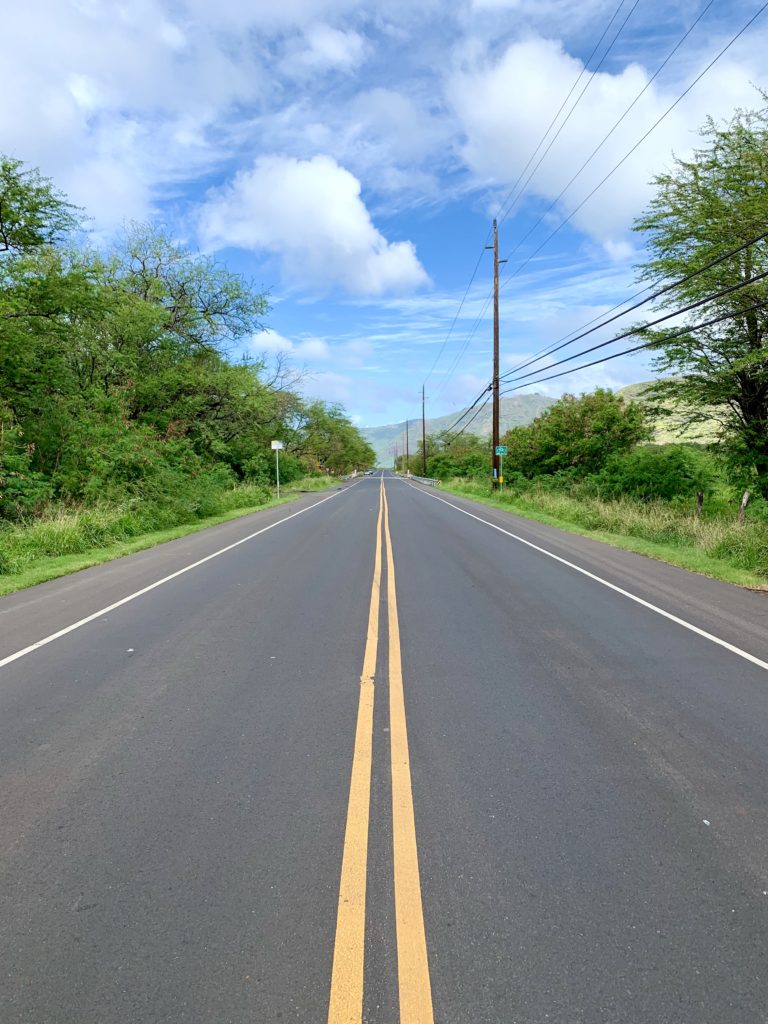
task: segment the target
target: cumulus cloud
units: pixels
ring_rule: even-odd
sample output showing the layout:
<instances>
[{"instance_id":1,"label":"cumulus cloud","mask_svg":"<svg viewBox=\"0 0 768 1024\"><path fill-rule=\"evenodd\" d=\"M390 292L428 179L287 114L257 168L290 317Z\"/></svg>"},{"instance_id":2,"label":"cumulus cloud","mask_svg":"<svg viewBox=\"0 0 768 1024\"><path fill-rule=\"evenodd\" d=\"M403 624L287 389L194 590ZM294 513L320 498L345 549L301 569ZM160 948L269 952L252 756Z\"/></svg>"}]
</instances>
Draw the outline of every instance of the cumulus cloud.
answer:
<instances>
[{"instance_id":1,"label":"cumulus cloud","mask_svg":"<svg viewBox=\"0 0 768 1024\"><path fill-rule=\"evenodd\" d=\"M99 2L40 0L35 4L13 5L3 14L5 79L13 84L13 101L0 102L0 134L4 150L41 167L78 203L86 206L101 228L112 228L126 219L147 217L164 189L208 172L221 157L221 144L216 148L218 113L232 103L254 102L261 93L264 78L253 56L235 42L226 49L182 20L175 20L162 0L137 0L116 6Z\"/></svg>"},{"instance_id":2,"label":"cumulus cloud","mask_svg":"<svg viewBox=\"0 0 768 1024\"><path fill-rule=\"evenodd\" d=\"M536 148L547 125L583 69L581 61L570 55L560 41L534 37L512 43L496 60L485 51L472 53L451 79L448 92L465 134L462 156L480 181L512 188ZM626 233L652 194L651 177L670 164L672 151L687 154L697 141L694 132L708 114L729 116L737 105L754 105L756 94L751 83L759 77L758 63L745 52L739 60L723 60L601 187L597 198L575 214L573 223L623 259L627 255ZM527 197L554 200L646 85L652 72L638 63L630 63L618 72L598 72L526 189ZM690 59L685 81L651 85L560 201L558 215L571 214L592 188L606 176L667 109L712 55L708 50L707 59ZM588 80L586 75L575 95Z\"/></svg>"},{"instance_id":3,"label":"cumulus cloud","mask_svg":"<svg viewBox=\"0 0 768 1024\"><path fill-rule=\"evenodd\" d=\"M320 22L312 27L306 33L306 49L294 57L294 61L311 72L328 68L346 71L352 70L362 63L367 49L365 39L354 30L345 31Z\"/></svg>"},{"instance_id":4,"label":"cumulus cloud","mask_svg":"<svg viewBox=\"0 0 768 1024\"><path fill-rule=\"evenodd\" d=\"M379 295L386 292L412 290L428 281L411 242L388 242L373 223L361 196L361 182L332 158L322 155L306 160L277 156L259 156L251 170L238 172L230 184L212 192L200 212L199 227L202 243L211 250L232 247L275 253L282 261L286 277L319 287L340 286L357 295Z\"/></svg>"}]
</instances>

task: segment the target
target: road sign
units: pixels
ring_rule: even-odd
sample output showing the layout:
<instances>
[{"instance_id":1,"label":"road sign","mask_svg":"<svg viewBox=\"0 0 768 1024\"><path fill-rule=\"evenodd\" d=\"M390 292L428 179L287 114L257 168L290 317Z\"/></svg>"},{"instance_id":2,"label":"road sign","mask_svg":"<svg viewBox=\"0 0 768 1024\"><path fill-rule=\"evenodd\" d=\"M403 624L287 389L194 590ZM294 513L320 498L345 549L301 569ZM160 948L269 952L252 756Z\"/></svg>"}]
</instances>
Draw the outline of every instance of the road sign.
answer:
<instances>
[{"instance_id":1,"label":"road sign","mask_svg":"<svg viewBox=\"0 0 768 1024\"><path fill-rule=\"evenodd\" d=\"M280 488L279 465L279 450L283 450L284 446L283 442L279 440L271 440L271 449L275 451L276 465L276 480L277 498L280 499Z\"/></svg>"},{"instance_id":2,"label":"road sign","mask_svg":"<svg viewBox=\"0 0 768 1024\"><path fill-rule=\"evenodd\" d=\"M508 446L504 445L497 445L495 449L496 456L503 456L508 455Z\"/></svg>"}]
</instances>

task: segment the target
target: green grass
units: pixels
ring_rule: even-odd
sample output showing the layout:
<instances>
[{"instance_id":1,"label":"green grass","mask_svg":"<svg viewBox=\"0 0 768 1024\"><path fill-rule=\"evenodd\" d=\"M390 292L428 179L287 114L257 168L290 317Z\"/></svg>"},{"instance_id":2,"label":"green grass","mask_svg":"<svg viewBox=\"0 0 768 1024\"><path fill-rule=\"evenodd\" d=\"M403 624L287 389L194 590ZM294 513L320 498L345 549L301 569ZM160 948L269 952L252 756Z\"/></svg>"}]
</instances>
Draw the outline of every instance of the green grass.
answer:
<instances>
[{"instance_id":1,"label":"green grass","mask_svg":"<svg viewBox=\"0 0 768 1024\"><path fill-rule=\"evenodd\" d=\"M333 478L306 478L282 488L279 502L265 487L244 485L222 492L217 503L220 509L216 514L153 528L163 522L162 510L132 506L102 505L90 508L58 508L28 523L9 525L0 530L0 595L4 595L148 548L271 507L292 501L307 491L322 491L339 482Z\"/></svg>"},{"instance_id":2,"label":"green grass","mask_svg":"<svg viewBox=\"0 0 768 1024\"><path fill-rule=\"evenodd\" d=\"M482 483L454 480L442 484L443 490L541 522L682 567L701 574L750 588L768 589L768 523L756 520L740 526L733 517L698 517L693 513L664 502L644 502L622 499L613 501L532 486L496 494Z\"/></svg>"}]
</instances>

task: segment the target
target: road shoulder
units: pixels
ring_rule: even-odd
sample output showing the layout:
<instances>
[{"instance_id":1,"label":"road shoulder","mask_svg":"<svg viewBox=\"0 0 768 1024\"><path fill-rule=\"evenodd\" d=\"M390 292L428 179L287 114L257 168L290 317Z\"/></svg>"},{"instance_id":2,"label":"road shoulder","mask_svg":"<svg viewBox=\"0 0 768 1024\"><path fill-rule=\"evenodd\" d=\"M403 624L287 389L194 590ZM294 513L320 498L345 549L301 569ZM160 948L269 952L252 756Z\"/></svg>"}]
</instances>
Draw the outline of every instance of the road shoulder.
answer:
<instances>
[{"instance_id":1,"label":"road shoulder","mask_svg":"<svg viewBox=\"0 0 768 1024\"><path fill-rule=\"evenodd\" d=\"M452 505L475 516L591 573L613 585L690 622L696 626L764 660L768 659L768 591L748 589L703 575L608 543L603 540L509 512L490 502L484 502L415 484L410 484L416 491L434 499L442 498L442 508Z\"/></svg>"}]
</instances>

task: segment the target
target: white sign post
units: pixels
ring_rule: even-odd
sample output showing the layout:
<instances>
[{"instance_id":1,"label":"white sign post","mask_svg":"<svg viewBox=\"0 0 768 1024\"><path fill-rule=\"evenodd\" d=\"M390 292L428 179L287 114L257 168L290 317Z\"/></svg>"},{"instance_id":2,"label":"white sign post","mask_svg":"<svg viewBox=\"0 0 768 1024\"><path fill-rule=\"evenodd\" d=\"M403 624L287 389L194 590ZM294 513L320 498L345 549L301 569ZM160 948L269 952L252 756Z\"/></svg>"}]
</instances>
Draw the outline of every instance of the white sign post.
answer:
<instances>
[{"instance_id":1,"label":"white sign post","mask_svg":"<svg viewBox=\"0 0 768 1024\"><path fill-rule=\"evenodd\" d=\"M279 450L284 448L283 442L278 440L272 440L271 447L275 451L276 461L276 475L277 495L278 501L280 497L279 461Z\"/></svg>"}]
</instances>

